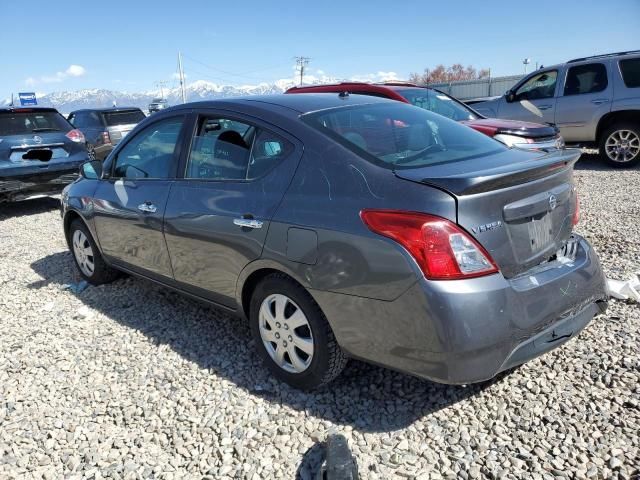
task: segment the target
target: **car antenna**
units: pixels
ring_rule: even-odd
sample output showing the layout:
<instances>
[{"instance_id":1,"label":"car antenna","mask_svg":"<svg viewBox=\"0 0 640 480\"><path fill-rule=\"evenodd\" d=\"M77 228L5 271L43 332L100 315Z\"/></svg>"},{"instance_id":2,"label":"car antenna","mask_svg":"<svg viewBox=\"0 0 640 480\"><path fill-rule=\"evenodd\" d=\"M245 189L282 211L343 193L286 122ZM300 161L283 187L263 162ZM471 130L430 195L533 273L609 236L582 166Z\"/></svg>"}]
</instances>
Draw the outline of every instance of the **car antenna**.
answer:
<instances>
[{"instance_id":1,"label":"car antenna","mask_svg":"<svg viewBox=\"0 0 640 480\"><path fill-rule=\"evenodd\" d=\"M339 93L339 98L347 98L349 97L349 93L348 91L344 91Z\"/></svg>"}]
</instances>

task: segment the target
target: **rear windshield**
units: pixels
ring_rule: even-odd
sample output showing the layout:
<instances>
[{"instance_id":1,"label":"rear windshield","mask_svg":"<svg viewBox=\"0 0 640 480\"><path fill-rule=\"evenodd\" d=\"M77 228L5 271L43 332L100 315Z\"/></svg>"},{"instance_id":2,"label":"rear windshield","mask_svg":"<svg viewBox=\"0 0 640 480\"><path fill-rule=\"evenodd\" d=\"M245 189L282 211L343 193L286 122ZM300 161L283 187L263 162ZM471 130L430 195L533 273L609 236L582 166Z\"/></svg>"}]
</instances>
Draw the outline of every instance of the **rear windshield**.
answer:
<instances>
[{"instance_id":1,"label":"rear windshield","mask_svg":"<svg viewBox=\"0 0 640 480\"><path fill-rule=\"evenodd\" d=\"M471 159L503 151L507 148L499 142L466 126L426 110L399 103L395 104L382 104L342 107L310 113L303 116L303 120L369 161L390 169L416 168Z\"/></svg>"},{"instance_id":2,"label":"rear windshield","mask_svg":"<svg viewBox=\"0 0 640 480\"><path fill-rule=\"evenodd\" d=\"M107 126L112 126L130 124L136 124L143 120L145 117L144 113L140 110L127 110L129 111L108 112L104 113L105 120Z\"/></svg>"},{"instance_id":3,"label":"rear windshield","mask_svg":"<svg viewBox=\"0 0 640 480\"><path fill-rule=\"evenodd\" d=\"M68 132L74 128L58 112L52 111L33 111L31 112L0 112L0 136L21 135L43 132L53 132L57 131Z\"/></svg>"},{"instance_id":4,"label":"rear windshield","mask_svg":"<svg viewBox=\"0 0 640 480\"><path fill-rule=\"evenodd\" d=\"M634 58L636 59L620 60L620 68L625 85L629 88L636 88L640 87L640 58Z\"/></svg>"},{"instance_id":5,"label":"rear windshield","mask_svg":"<svg viewBox=\"0 0 640 480\"><path fill-rule=\"evenodd\" d=\"M440 92L428 89L415 89L400 90L398 93L408 100L412 104L416 106L439 114L456 121L473 120L481 118L471 110L450 97Z\"/></svg>"}]
</instances>

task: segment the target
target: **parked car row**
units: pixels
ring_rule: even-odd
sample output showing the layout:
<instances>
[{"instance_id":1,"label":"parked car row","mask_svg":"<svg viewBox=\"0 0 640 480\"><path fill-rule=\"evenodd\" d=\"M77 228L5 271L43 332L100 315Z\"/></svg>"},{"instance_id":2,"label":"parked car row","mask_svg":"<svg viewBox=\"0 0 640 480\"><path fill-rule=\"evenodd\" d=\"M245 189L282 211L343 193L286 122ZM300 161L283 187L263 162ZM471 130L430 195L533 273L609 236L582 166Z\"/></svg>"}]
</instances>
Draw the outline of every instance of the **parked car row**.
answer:
<instances>
[{"instance_id":1,"label":"parked car row","mask_svg":"<svg viewBox=\"0 0 640 480\"><path fill-rule=\"evenodd\" d=\"M110 282L123 272L139 275L248 319L258 353L277 378L304 390L324 385L339 375L350 356L444 383L481 382L573 339L607 304L606 284L598 259L588 242L573 231L579 220L579 203L572 170L581 152L563 148L561 133L575 127L488 118L437 90L399 82L388 84L344 83L291 89L285 94L194 103L163 109L146 118L140 109L120 108L74 111L67 120L53 109L8 109L0 111L0 153L8 157L0 165L11 176L22 176L21 185L2 178L0 192L15 200L36 175L58 179L81 162L80 177L61 191L63 230L79 272L92 285ZM605 152L617 147L617 163L633 164L636 144L632 117L610 117L609 130L617 128L616 146L606 137ZM532 103L560 88L550 79L562 69L555 67L537 73L520 106L534 112L546 106ZM605 74L579 74L578 96L587 85L618 85ZM633 65L622 68L621 78L632 96ZM588 72L583 61L569 63L566 85L574 63ZM518 86L506 99L513 103L522 89ZM37 191L50 192L51 184Z\"/></svg>"},{"instance_id":2,"label":"parked car row","mask_svg":"<svg viewBox=\"0 0 640 480\"><path fill-rule=\"evenodd\" d=\"M613 167L630 167L640 162L640 50L574 59L565 63L539 69L524 78L502 96L491 100L472 103L473 108L487 116L526 121L543 121L556 124L567 144L599 148L601 156Z\"/></svg>"},{"instance_id":3,"label":"parked car row","mask_svg":"<svg viewBox=\"0 0 640 480\"><path fill-rule=\"evenodd\" d=\"M65 188L61 196L64 233L79 272L92 285L110 282L126 271L225 309L249 321L258 354L277 378L304 390L324 385L339 375L350 356L443 383L469 383L485 380L569 341L607 306L606 284L598 259L588 242L573 231L580 215L572 168L581 153L575 149L513 149L467 126L426 109L374 96L331 92L261 96L180 105L152 115L135 127L103 162L96 160L82 164L82 178Z\"/></svg>"}]
</instances>

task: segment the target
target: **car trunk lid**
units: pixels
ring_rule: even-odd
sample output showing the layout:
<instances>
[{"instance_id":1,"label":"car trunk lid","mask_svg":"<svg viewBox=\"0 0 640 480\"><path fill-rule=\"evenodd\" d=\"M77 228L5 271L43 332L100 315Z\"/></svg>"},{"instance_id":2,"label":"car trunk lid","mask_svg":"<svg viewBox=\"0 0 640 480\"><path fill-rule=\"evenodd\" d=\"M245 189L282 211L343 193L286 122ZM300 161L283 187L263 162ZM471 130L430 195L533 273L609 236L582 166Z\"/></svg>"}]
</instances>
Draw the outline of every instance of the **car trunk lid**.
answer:
<instances>
[{"instance_id":1,"label":"car trunk lid","mask_svg":"<svg viewBox=\"0 0 640 480\"><path fill-rule=\"evenodd\" d=\"M581 154L575 150L558 151L544 155L512 149L498 154L485 157L418 168L394 170L395 175L400 178L429 185L447 192L455 198L457 206L457 223L471 234L490 254L506 278L513 277L550 258L562 247L571 234L573 227L572 219L576 205L573 182L573 166Z\"/></svg>"}]
</instances>

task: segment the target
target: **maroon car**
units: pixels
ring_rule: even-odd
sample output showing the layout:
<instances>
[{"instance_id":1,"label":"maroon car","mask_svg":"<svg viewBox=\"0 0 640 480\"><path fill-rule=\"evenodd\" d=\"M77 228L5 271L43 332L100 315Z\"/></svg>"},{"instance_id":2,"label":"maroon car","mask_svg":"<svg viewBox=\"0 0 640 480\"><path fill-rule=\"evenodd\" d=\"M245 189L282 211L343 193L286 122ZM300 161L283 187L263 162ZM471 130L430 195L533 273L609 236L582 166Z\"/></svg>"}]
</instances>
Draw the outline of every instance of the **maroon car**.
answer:
<instances>
[{"instance_id":1,"label":"maroon car","mask_svg":"<svg viewBox=\"0 0 640 480\"><path fill-rule=\"evenodd\" d=\"M521 121L487 118L453 97L433 88L415 85L410 83L392 82L381 84L374 84L358 82L342 82L344 83L295 87L290 88L286 93L325 93L329 92L368 95L392 99L417 106L434 112L464 124L504 143L509 146L531 149L555 149L564 147L564 142L559 133L559 129L553 125L533 123Z\"/></svg>"}]
</instances>

